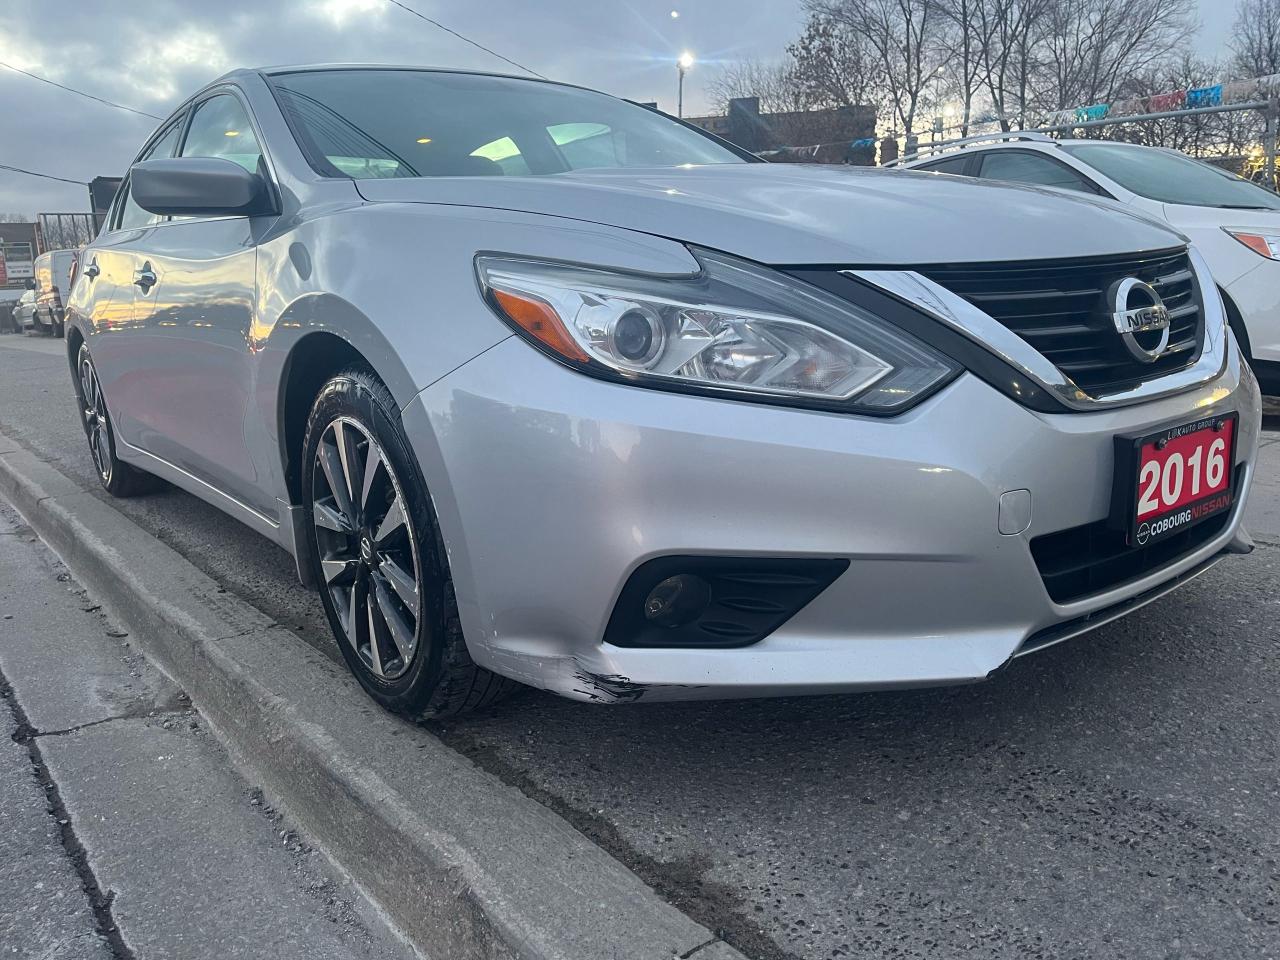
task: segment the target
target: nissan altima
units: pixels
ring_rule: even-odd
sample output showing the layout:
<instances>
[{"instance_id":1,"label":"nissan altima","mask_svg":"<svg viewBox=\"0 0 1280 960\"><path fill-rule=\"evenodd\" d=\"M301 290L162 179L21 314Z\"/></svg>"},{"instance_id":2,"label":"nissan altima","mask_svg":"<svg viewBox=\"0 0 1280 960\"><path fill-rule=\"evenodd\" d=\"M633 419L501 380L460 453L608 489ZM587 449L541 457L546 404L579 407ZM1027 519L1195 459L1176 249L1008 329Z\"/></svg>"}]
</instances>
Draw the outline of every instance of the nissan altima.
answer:
<instances>
[{"instance_id":1,"label":"nissan altima","mask_svg":"<svg viewBox=\"0 0 1280 960\"><path fill-rule=\"evenodd\" d=\"M319 66L233 71L187 100L144 144L97 239L84 251L67 306L67 347L88 446L104 488L118 497L146 492L161 478L210 502L291 552L301 581L317 590L343 657L369 694L388 709L422 718L486 705L521 683L596 703L826 692L981 680L1008 662L1153 602L1251 541L1241 525L1261 419L1257 387L1225 323L1222 299L1199 251L1171 229L1116 207L1040 189L892 171L771 164L657 111L575 86L495 75L415 68Z\"/></svg>"}]
</instances>

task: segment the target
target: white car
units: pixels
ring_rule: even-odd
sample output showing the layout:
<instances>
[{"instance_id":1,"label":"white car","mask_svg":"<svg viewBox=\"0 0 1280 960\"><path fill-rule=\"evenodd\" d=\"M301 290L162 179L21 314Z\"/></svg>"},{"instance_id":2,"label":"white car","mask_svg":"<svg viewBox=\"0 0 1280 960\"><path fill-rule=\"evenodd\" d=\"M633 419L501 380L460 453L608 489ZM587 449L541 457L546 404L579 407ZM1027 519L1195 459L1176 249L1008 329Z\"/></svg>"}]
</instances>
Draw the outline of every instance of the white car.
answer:
<instances>
[{"instance_id":1,"label":"white car","mask_svg":"<svg viewBox=\"0 0 1280 960\"><path fill-rule=\"evenodd\" d=\"M993 138L975 138L901 164L902 168L1042 185L1110 198L1163 220L1188 237L1204 255L1221 290L1233 331L1253 366L1265 393L1280 394L1280 196L1223 170L1170 149L1096 140L1055 140L1040 134L1013 133Z\"/></svg>"}]
</instances>

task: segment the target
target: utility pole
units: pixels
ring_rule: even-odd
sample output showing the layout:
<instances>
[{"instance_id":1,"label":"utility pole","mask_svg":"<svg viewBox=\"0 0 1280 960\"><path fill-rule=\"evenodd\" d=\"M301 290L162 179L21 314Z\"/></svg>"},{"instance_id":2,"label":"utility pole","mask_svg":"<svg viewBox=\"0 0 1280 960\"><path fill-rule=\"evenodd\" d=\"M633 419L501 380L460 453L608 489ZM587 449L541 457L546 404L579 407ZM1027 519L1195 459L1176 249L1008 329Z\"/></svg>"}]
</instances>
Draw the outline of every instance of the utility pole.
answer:
<instances>
[{"instance_id":1,"label":"utility pole","mask_svg":"<svg viewBox=\"0 0 1280 960\"><path fill-rule=\"evenodd\" d=\"M1276 154L1278 126L1277 120L1280 113L1280 100L1274 92L1268 104L1266 115L1266 125L1264 137L1266 186L1272 190L1277 190L1276 171Z\"/></svg>"},{"instance_id":2,"label":"utility pole","mask_svg":"<svg viewBox=\"0 0 1280 960\"><path fill-rule=\"evenodd\" d=\"M695 60L692 54L686 51L680 55L677 61L678 79L678 110L677 114L678 118L683 118L683 84L686 71L694 65Z\"/></svg>"}]
</instances>

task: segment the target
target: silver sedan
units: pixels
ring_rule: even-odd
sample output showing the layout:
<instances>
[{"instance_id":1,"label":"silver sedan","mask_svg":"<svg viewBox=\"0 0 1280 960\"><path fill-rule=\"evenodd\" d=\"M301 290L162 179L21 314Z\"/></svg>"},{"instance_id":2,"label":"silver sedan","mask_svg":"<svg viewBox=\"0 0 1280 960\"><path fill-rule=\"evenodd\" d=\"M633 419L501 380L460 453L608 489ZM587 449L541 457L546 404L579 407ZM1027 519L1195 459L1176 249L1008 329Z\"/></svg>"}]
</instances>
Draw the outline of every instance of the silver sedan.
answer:
<instances>
[{"instance_id":1,"label":"silver sedan","mask_svg":"<svg viewBox=\"0 0 1280 960\"><path fill-rule=\"evenodd\" d=\"M600 703L834 691L979 680L1009 661L1151 602L1250 541L1241 524L1260 423L1258 390L1225 324L1222 301L1200 254L1175 232L1115 208L1046 191L909 173L770 164L656 111L580 88L510 77L408 68L326 66L232 72L186 101L144 144L100 236L84 251L68 304L67 345L89 447L104 487L120 497L146 492L161 478L211 502L293 553L301 580L317 589L346 662L378 703L416 717L481 707L521 683Z\"/></svg>"}]
</instances>

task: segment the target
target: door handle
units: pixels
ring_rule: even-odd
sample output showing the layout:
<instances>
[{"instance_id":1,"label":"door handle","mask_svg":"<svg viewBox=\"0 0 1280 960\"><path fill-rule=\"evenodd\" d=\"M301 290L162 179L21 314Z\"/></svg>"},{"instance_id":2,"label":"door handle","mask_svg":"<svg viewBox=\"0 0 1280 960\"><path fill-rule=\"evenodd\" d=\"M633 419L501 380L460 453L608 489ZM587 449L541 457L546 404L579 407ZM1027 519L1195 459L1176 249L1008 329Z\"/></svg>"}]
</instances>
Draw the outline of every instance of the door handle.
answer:
<instances>
[{"instance_id":1,"label":"door handle","mask_svg":"<svg viewBox=\"0 0 1280 960\"><path fill-rule=\"evenodd\" d=\"M143 265L142 269L135 273L134 283L145 293L156 283L158 279L149 262Z\"/></svg>"},{"instance_id":2,"label":"door handle","mask_svg":"<svg viewBox=\"0 0 1280 960\"><path fill-rule=\"evenodd\" d=\"M100 269L95 258L84 270L84 275L91 280L97 277L100 273Z\"/></svg>"}]
</instances>

